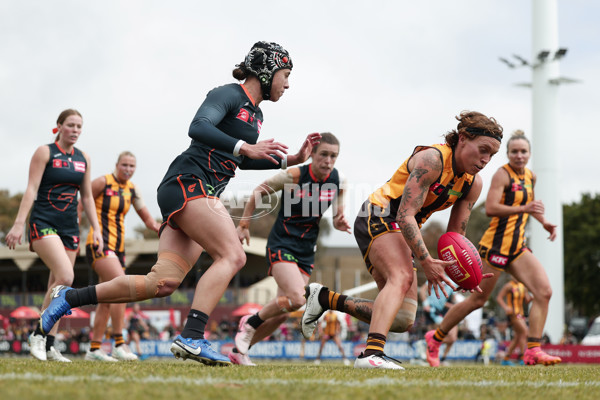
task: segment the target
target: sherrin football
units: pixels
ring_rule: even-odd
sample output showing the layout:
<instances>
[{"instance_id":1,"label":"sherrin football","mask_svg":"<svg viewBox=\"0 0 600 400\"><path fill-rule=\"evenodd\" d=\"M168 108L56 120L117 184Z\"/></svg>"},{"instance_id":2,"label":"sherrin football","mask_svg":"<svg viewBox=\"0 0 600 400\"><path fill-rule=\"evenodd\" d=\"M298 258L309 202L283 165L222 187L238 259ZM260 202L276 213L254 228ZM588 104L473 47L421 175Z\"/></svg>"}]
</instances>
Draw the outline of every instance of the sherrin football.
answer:
<instances>
[{"instance_id":1,"label":"sherrin football","mask_svg":"<svg viewBox=\"0 0 600 400\"><path fill-rule=\"evenodd\" d=\"M475 247L466 237L455 232L447 232L441 236L438 242L438 258L445 261L456 261L456 264L445 268L446 274L460 287L468 290L473 289L482 281L482 261Z\"/></svg>"}]
</instances>

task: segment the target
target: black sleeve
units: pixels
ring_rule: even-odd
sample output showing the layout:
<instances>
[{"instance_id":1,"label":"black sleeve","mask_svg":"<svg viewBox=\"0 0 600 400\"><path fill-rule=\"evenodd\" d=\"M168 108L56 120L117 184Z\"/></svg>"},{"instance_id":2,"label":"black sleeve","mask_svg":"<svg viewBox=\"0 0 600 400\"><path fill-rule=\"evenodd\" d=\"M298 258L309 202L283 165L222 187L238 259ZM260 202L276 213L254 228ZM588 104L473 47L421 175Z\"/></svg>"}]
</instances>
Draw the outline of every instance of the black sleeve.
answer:
<instances>
[{"instance_id":1,"label":"black sleeve","mask_svg":"<svg viewBox=\"0 0 600 400\"><path fill-rule=\"evenodd\" d=\"M190 126L188 135L193 139L206 145L212 148L232 153L235 146L238 140L228 135L220 130L216 127L223 119L234 107L235 97L231 95L231 92L225 88L217 88L208 93L207 97L198 110Z\"/></svg>"},{"instance_id":2,"label":"black sleeve","mask_svg":"<svg viewBox=\"0 0 600 400\"><path fill-rule=\"evenodd\" d=\"M244 160L239 164L239 168L243 170L260 170L273 169L277 169L281 168L281 157L276 155L272 155L273 158L278 161L278 164L273 164L270 160L262 159L257 160L248 158L249 157L244 157Z\"/></svg>"}]
</instances>

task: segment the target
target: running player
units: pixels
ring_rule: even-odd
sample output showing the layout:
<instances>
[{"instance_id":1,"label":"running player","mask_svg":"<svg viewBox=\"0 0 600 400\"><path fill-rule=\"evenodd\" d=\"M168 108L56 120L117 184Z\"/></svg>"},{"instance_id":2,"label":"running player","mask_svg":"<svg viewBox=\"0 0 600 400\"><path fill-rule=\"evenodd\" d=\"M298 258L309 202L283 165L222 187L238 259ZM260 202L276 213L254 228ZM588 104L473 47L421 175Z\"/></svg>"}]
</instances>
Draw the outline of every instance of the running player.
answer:
<instances>
[{"instance_id":1,"label":"running player","mask_svg":"<svg viewBox=\"0 0 600 400\"><path fill-rule=\"evenodd\" d=\"M471 210L480 194L482 182L477 173L483 169L498 150L502 139L502 129L495 120L477 112L464 111L457 117L458 127L445 135L446 143L438 145L417 147L386 184L370 195L360 211L354 226L354 233L368 269L377 284L379 291L375 301L353 298L331 291L317 283L311 283L306 289L307 304L302 319L302 334L308 339L313 333L319 317L327 309L339 310L370 324L366 349L355 361L354 368L373 368L404 369L383 353L388 331L404 332L413 325L417 307L417 281L412 259L413 255L420 261L428 281L429 293L433 289L438 296L440 291L448 298L443 281L454 290L455 286L444 272L444 268L454 263L435 259L429 253L421 236L420 227L434 212L453 207L447 229L464 235Z\"/></svg>"},{"instance_id":2,"label":"running player","mask_svg":"<svg viewBox=\"0 0 600 400\"><path fill-rule=\"evenodd\" d=\"M79 245L79 228L77 212L79 191L81 195L81 201L93 228L99 229L92 196L89 157L75 146L82 130L82 115L77 111L70 108L60 113L54 133L58 134L54 143L38 147L31 160L27 188L21 202L15 222L6 237L7 246L12 249L21 242L26 219L30 210L28 229L30 250L35 251L50 270L47 293L44 298L42 309L46 309L50 302L51 289L57 285L71 285L74 278L73 268ZM39 325L29 338L30 352L36 359L66 362L71 362L54 347L54 341L58 326L58 317L43 330ZM102 251L103 241L100 234L94 234L92 240L98 251Z\"/></svg>"},{"instance_id":3,"label":"running player","mask_svg":"<svg viewBox=\"0 0 600 400\"><path fill-rule=\"evenodd\" d=\"M338 170L334 168L339 152L339 141L332 133L322 133L319 145L313 148L311 155L312 163L298 167L291 168L272 177L256 188L245 207L242 219L237 227L240 240L250 242L249 224L256 207L256 202L261 196L283 191L281 208L267 241L267 252L268 274L273 276L278 285L277 297L273 299L256 314L242 317L235 338L235 347L229 354L230 361L242 365L253 365L247 355L249 347L270 335L282 323L287 319L289 313L302 307L305 303L304 290L312 272L321 217L333 202L334 206L333 224L335 229L350 232L350 226L344 216L343 195L344 191Z\"/></svg>"},{"instance_id":4,"label":"running player","mask_svg":"<svg viewBox=\"0 0 600 400\"><path fill-rule=\"evenodd\" d=\"M263 119L259 104L264 100L278 101L289 87L288 79L292 68L292 62L288 52L276 43L257 42L243 61L233 71L234 79L245 80L243 84L228 84L211 90L194 117L188 133L192 140L189 148L173 161L158 189L157 196L163 217L159 241L158 260L149 274L142 276L125 275L95 286L79 289L62 286L55 287L53 301L42 315L42 330L50 329L56 320L71 308L86 304L134 302L156 297L167 297L176 290L204 250L210 255L214 262L198 281L194 298L184 329L170 347L176 357L189 358L210 365L231 365L229 358L215 351L204 337L204 330L210 314L223 295L233 277L245 265L246 255L236 233L235 225L219 197L238 167L242 169L276 169L303 163L309 157L313 145L317 144L320 137L318 133L308 135L297 154L287 156L287 146L271 139L258 141Z\"/></svg>"},{"instance_id":5,"label":"running player","mask_svg":"<svg viewBox=\"0 0 600 400\"><path fill-rule=\"evenodd\" d=\"M98 274L100 282L106 282L123 275L126 267L125 258L125 229L124 218L132 205L148 229L158 232L160 225L153 218L145 205L138 188L130 180L136 169L136 158L131 152L125 151L119 155L114 172L97 178L92 181L92 190L104 245L103 253L96 253L93 244L93 227L89 232L86 244L86 256L88 263ZM126 303L102 303L97 306L92 328L93 334L89 349L84 359L94 361L113 361L122 360L127 361L136 360L137 356L128 348L123 339L124 320ZM109 316L112 324L112 336L115 346L112 352L112 357L106 354L101 348L102 338L107 327Z\"/></svg>"},{"instance_id":6,"label":"running player","mask_svg":"<svg viewBox=\"0 0 600 400\"><path fill-rule=\"evenodd\" d=\"M514 364L510 359L514 349L518 346L520 351L519 358L519 364L525 363L523 359L527 342L528 326L527 328L525 308L532 300L526 288L522 283L517 281L513 276L501 289L496 297L497 302L504 310L510 322L513 333L513 337L506 351L505 356L500 365L513 366Z\"/></svg>"},{"instance_id":7,"label":"running player","mask_svg":"<svg viewBox=\"0 0 600 400\"><path fill-rule=\"evenodd\" d=\"M426 335L428 360L431 366L439 366L439 346L447 333L471 312L483 306L489 297L501 273L506 271L524 284L533 295L532 305L529 320L529 336L524 357L525 364L530 365L540 364L549 365L560 363L562 359L549 355L542 351L540 345L548 310L548 306L552 291L547 275L542 265L526 246L524 236L526 224L530 215L537 219L550 234L549 238L552 242L556 237L556 225L551 224L544 216L544 206L541 200L534 200L535 174L526 167L531 154L530 142L519 129L512 135L507 144L508 163L503 166L494 174L485 204L487 214L493 217L479 244L479 252L484 263L482 272L493 274L493 278L481 282L482 292L474 293L465 300L451 308L436 331L429 331Z\"/></svg>"}]
</instances>

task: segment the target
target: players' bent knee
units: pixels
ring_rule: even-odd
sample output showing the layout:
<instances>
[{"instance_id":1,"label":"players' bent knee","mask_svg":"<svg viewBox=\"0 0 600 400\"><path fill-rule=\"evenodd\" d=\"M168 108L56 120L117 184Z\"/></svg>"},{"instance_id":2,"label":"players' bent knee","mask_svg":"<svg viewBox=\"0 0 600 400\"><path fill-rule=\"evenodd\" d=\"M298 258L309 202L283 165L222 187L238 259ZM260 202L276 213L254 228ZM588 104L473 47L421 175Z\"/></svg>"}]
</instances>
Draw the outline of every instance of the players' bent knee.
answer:
<instances>
[{"instance_id":1,"label":"players' bent knee","mask_svg":"<svg viewBox=\"0 0 600 400\"><path fill-rule=\"evenodd\" d=\"M276 301L278 306L280 310L287 313L288 312L296 311L304 305L306 301L303 296L293 296L289 297L285 296L279 296Z\"/></svg>"},{"instance_id":2,"label":"players' bent knee","mask_svg":"<svg viewBox=\"0 0 600 400\"><path fill-rule=\"evenodd\" d=\"M159 252L157 263L152 267L151 272L144 276L134 276L130 281L130 292L136 301L159 297L166 297L173 293L178 287L192 267L184 258L174 252Z\"/></svg>"},{"instance_id":3,"label":"players' bent knee","mask_svg":"<svg viewBox=\"0 0 600 400\"><path fill-rule=\"evenodd\" d=\"M390 329L391 332L400 333L408 331L413 325L416 317L417 305L418 304L416 300L408 298L405 298L401 308L395 318Z\"/></svg>"}]
</instances>

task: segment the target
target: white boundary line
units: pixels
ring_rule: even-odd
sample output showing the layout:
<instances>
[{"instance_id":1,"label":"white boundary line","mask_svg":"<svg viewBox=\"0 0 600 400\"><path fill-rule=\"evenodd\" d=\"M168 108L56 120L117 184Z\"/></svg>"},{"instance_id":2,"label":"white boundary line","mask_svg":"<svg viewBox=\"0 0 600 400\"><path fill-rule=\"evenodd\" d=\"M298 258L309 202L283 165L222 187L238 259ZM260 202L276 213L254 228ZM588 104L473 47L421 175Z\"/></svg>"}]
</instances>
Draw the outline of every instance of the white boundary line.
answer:
<instances>
[{"instance_id":1,"label":"white boundary line","mask_svg":"<svg viewBox=\"0 0 600 400\"><path fill-rule=\"evenodd\" d=\"M152 383L173 383L199 386L221 384L256 385L281 385L298 387L298 385L319 385L357 387L373 386L426 387L513 387L542 388L553 387L558 388L581 387L600 387L600 381L541 381L511 382L500 380L468 381L463 380L450 382L437 380L407 379L400 377L386 377L367 379L363 381L355 381L316 379L252 379L242 380L206 377L192 378L152 375L144 377L138 377L124 378L116 376L104 376L92 374L88 376L70 375L55 375L31 373L9 373L0 375L0 381L16 380L31 381L47 381L68 383L89 382L130 383L139 383L143 384Z\"/></svg>"}]
</instances>

